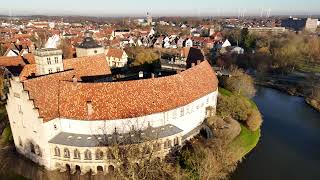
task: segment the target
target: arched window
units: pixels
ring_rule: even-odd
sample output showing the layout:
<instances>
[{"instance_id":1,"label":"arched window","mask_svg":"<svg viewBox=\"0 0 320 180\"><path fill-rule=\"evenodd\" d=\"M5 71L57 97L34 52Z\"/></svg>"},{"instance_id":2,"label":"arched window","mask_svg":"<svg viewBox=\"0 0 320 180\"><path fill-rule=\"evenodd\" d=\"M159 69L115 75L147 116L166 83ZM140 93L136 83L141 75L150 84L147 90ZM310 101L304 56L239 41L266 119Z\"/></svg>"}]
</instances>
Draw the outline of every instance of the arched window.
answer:
<instances>
[{"instance_id":1,"label":"arched window","mask_svg":"<svg viewBox=\"0 0 320 180\"><path fill-rule=\"evenodd\" d=\"M164 143L164 149L167 149L168 148L167 141L167 139Z\"/></svg>"},{"instance_id":2,"label":"arched window","mask_svg":"<svg viewBox=\"0 0 320 180\"><path fill-rule=\"evenodd\" d=\"M85 153L85 160L91 160L92 159L91 152L92 151L86 150Z\"/></svg>"},{"instance_id":3,"label":"arched window","mask_svg":"<svg viewBox=\"0 0 320 180\"><path fill-rule=\"evenodd\" d=\"M19 146L23 147L22 141L20 135L18 139L19 143Z\"/></svg>"},{"instance_id":4,"label":"arched window","mask_svg":"<svg viewBox=\"0 0 320 180\"><path fill-rule=\"evenodd\" d=\"M33 143L30 143L30 149L31 153L34 153L35 155L35 147Z\"/></svg>"},{"instance_id":5,"label":"arched window","mask_svg":"<svg viewBox=\"0 0 320 180\"><path fill-rule=\"evenodd\" d=\"M107 158L110 159L115 159L115 157L110 149L107 151Z\"/></svg>"},{"instance_id":6,"label":"arched window","mask_svg":"<svg viewBox=\"0 0 320 180\"><path fill-rule=\"evenodd\" d=\"M60 157L60 149L56 146L54 150L55 153L55 157L56 156Z\"/></svg>"},{"instance_id":7,"label":"arched window","mask_svg":"<svg viewBox=\"0 0 320 180\"><path fill-rule=\"evenodd\" d=\"M36 145L35 148L35 154L38 154L36 155L41 156L41 151L39 145Z\"/></svg>"},{"instance_id":8,"label":"arched window","mask_svg":"<svg viewBox=\"0 0 320 180\"><path fill-rule=\"evenodd\" d=\"M70 158L70 152L66 147L64 150L64 157L66 158Z\"/></svg>"},{"instance_id":9,"label":"arched window","mask_svg":"<svg viewBox=\"0 0 320 180\"><path fill-rule=\"evenodd\" d=\"M170 140L166 140L164 143L164 148L167 149L172 147L172 141Z\"/></svg>"},{"instance_id":10,"label":"arched window","mask_svg":"<svg viewBox=\"0 0 320 180\"><path fill-rule=\"evenodd\" d=\"M74 159L80 159L80 153L78 149L75 149L74 152Z\"/></svg>"},{"instance_id":11,"label":"arched window","mask_svg":"<svg viewBox=\"0 0 320 180\"><path fill-rule=\"evenodd\" d=\"M96 160L102 160L103 158L103 151L102 151L98 149L95 154Z\"/></svg>"},{"instance_id":12,"label":"arched window","mask_svg":"<svg viewBox=\"0 0 320 180\"><path fill-rule=\"evenodd\" d=\"M175 138L174 139L174 146L180 145L179 144L179 138L177 137Z\"/></svg>"},{"instance_id":13,"label":"arched window","mask_svg":"<svg viewBox=\"0 0 320 180\"><path fill-rule=\"evenodd\" d=\"M172 141L170 140L168 140L168 148L171 148L172 146Z\"/></svg>"},{"instance_id":14,"label":"arched window","mask_svg":"<svg viewBox=\"0 0 320 180\"><path fill-rule=\"evenodd\" d=\"M153 151L156 152L161 150L161 144L157 142L153 144Z\"/></svg>"}]
</instances>

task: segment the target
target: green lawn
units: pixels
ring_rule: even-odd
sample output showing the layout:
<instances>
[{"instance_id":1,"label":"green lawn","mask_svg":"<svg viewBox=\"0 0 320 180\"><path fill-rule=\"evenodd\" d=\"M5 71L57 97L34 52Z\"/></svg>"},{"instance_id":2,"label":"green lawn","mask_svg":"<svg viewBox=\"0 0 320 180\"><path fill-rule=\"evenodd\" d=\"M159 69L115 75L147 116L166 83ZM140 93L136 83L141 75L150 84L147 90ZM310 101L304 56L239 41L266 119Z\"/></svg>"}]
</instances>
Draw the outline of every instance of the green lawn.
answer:
<instances>
[{"instance_id":1,"label":"green lawn","mask_svg":"<svg viewBox=\"0 0 320 180\"><path fill-rule=\"evenodd\" d=\"M304 72L307 72L320 73L320 64L312 63L311 63L302 62L297 65L297 70Z\"/></svg>"},{"instance_id":2,"label":"green lawn","mask_svg":"<svg viewBox=\"0 0 320 180\"><path fill-rule=\"evenodd\" d=\"M249 130L248 128L243 125L241 125L241 127L242 129L240 134L231 142L230 147L237 157L239 159L240 159L250 152L257 144L259 140L261 134L260 133L260 129L254 132Z\"/></svg>"}]
</instances>

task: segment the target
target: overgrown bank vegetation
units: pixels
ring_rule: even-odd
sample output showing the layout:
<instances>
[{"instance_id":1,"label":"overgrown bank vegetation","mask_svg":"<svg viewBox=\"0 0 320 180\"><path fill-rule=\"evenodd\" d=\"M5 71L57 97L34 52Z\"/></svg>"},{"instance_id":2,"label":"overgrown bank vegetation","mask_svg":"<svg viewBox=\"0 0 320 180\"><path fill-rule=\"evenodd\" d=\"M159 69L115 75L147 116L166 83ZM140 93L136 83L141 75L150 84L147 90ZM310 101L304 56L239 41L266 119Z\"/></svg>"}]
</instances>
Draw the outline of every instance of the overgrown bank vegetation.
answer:
<instances>
[{"instance_id":1,"label":"overgrown bank vegetation","mask_svg":"<svg viewBox=\"0 0 320 180\"><path fill-rule=\"evenodd\" d=\"M297 33L289 32L279 34L267 33L249 33L247 29L235 29L233 30L225 30L224 35L233 44L239 42L238 44L245 49L245 53L240 55L230 54L218 54L216 61L217 65L222 67L229 68L235 65L255 75L258 84L274 88L286 92L291 95L305 96L306 102L320 112L320 99L315 94L320 92L320 82L319 78L320 72L320 37L316 34L305 32Z\"/></svg>"}]
</instances>

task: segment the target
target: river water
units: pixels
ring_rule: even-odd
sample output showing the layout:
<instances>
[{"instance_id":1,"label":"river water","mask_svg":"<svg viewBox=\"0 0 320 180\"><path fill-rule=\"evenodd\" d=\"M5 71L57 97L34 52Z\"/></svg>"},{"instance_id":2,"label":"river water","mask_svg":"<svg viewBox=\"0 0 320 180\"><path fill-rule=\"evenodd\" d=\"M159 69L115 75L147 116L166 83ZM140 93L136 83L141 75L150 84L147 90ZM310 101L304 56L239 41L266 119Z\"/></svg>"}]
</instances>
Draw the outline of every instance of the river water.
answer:
<instances>
[{"instance_id":1,"label":"river water","mask_svg":"<svg viewBox=\"0 0 320 180\"><path fill-rule=\"evenodd\" d=\"M314 110L304 102L304 98L289 96L274 89L259 87L257 95L254 99L263 115L264 122L262 128L261 140L257 146L242 162L232 176L230 180L320 180L320 113Z\"/></svg>"}]
</instances>

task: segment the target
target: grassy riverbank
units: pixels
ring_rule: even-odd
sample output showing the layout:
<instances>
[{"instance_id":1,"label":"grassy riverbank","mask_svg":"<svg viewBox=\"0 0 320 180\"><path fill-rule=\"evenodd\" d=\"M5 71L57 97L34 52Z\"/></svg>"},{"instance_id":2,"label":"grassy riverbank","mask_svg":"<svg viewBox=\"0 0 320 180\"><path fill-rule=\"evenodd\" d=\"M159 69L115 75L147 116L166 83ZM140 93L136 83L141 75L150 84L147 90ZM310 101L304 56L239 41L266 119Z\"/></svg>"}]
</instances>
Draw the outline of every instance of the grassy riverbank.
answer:
<instances>
[{"instance_id":1,"label":"grassy riverbank","mask_svg":"<svg viewBox=\"0 0 320 180\"><path fill-rule=\"evenodd\" d=\"M259 141L261 134L261 132L259 128L257 131L252 131L243 125L241 125L241 133L231 142L230 147L231 149L234 153L236 157L235 158L240 160L242 158L255 148Z\"/></svg>"},{"instance_id":2,"label":"grassy riverbank","mask_svg":"<svg viewBox=\"0 0 320 180\"><path fill-rule=\"evenodd\" d=\"M307 104L314 108L316 110L320 112L320 102L316 100L310 98L306 98L305 100Z\"/></svg>"},{"instance_id":3,"label":"grassy riverbank","mask_svg":"<svg viewBox=\"0 0 320 180\"><path fill-rule=\"evenodd\" d=\"M241 120L243 121L239 121L241 125L241 131L239 135L230 143L230 148L234 155L236 160L240 160L242 158L252 150L253 150L259 141L261 133L260 128L260 127L255 130L250 130L250 129L248 125L243 123L248 123L247 120ZM234 97L238 98L239 102L242 102L249 105L245 107L246 112L247 111L256 111L260 112L255 102L248 98L241 96L236 96L231 92L225 89L220 87L219 92L221 96L230 97ZM229 108L233 108L235 107L231 107Z\"/></svg>"}]
</instances>

